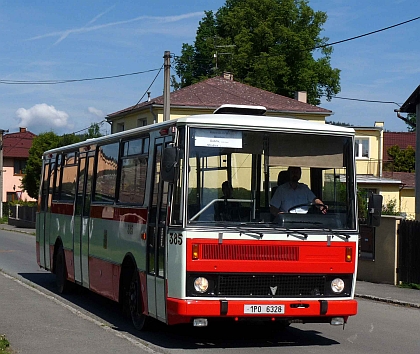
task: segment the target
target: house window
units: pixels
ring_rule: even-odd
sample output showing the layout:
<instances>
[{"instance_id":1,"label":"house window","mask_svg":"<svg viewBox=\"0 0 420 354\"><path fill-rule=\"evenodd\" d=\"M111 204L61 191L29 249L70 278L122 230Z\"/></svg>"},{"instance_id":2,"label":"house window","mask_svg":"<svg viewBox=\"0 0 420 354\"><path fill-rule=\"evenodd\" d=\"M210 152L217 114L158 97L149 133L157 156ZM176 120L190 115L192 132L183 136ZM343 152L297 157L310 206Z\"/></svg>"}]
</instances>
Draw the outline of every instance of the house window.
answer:
<instances>
[{"instance_id":1,"label":"house window","mask_svg":"<svg viewBox=\"0 0 420 354\"><path fill-rule=\"evenodd\" d=\"M356 158L368 158L369 156L369 138L356 138L355 141L355 148Z\"/></svg>"},{"instance_id":2,"label":"house window","mask_svg":"<svg viewBox=\"0 0 420 354\"><path fill-rule=\"evenodd\" d=\"M26 160L22 160L16 159L14 161L14 175L20 175L24 174L26 169L26 165L27 161Z\"/></svg>"},{"instance_id":3,"label":"house window","mask_svg":"<svg viewBox=\"0 0 420 354\"><path fill-rule=\"evenodd\" d=\"M16 200L17 200L16 192L7 192L7 202L12 202Z\"/></svg>"},{"instance_id":4,"label":"house window","mask_svg":"<svg viewBox=\"0 0 420 354\"><path fill-rule=\"evenodd\" d=\"M115 128L117 128L117 132L121 132L124 131L124 122L120 123L117 123L117 127Z\"/></svg>"},{"instance_id":5,"label":"house window","mask_svg":"<svg viewBox=\"0 0 420 354\"><path fill-rule=\"evenodd\" d=\"M147 125L147 119L145 118L141 118L143 119L138 119L137 122L137 127L142 127Z\"/></svg>"}]
</instances>

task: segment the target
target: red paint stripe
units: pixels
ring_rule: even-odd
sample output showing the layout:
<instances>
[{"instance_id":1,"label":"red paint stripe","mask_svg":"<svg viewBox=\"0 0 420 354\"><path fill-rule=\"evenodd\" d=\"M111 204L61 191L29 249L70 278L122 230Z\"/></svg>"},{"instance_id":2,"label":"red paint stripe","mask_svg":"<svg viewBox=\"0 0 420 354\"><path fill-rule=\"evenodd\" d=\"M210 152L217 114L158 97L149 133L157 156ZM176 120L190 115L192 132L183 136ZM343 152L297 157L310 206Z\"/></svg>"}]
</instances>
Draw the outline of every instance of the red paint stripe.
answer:
<instances>
[{"instance_id":1,"label":"red paint stripe","mask_svg":"<svg viewBox=\"0 0 420 354\"><path fill-rule=\"evenodd\" d=\"M220 300L181 300L172 298L168 298L167 302L168 316L168 324L174 324L190 322L192 318L199 317L229 317L252 318L257 316L244 313L244 305L259 305L263 304L278 305L285 305L285 314L280 315L266 314L261 314L256 317L274 317L278 318L285 317L293 317L297 318L308 317L322 318L327 316L330 317L345 317L352 316L357 314L357 300L342 300L328 301L328 310L326 314L322 316L320 314L321 307L319 300L285 301L281 300L277 301L268 301L260 300L256 301L240 300L228 300L228 315L220 316ZM291 307L294 305L303 303L310 306L303 308Z\"/></svg>"},{"instance_id":2,"label":"red paint stripe","mask_svg":"<svg viewBox=\"0 0 420 354\"><path fill-rule=\"evenodd\" d=\"M72 281L73 282L75 281L75 277L73 255L73 251L65 249L65 251L64 249L67 272L68 280Z\"/></svg>"},{"instance_id":3,"label":"red paint stripe","mask_svg":"<svg viewBox=\"0 0 420 354\"><path fill-rule=\"evenodd\" d=\"M52 202L51 208L51 212L55 214L69 215L73 215L74 206L73 203L68 203Z\"/></svg>"},{"instance_id":4,"label":"red paint stripe","mask_svg":"<svg viewBox=\"0 0 420 354\"><path fill-rule=\"evenodd\" d=\"M89 257L89 274L90 290L102 295L112 300L117 301L119 300L119 282L121 269L121 265L116 265L109 262L92 257Z\"/></svg>"},{"instance_id":5,"label":"red paint stripe","mask_svg":"<svg viewBox=\"0 0 420 354\"><path fill-rule=\"evenodd\" d=\"M329 246L324 242L281 242L281 246L285 249L292 248L291 254L287 255L276 260L264 259L260 259L254 255L258 253L261 243L246 242L238 240L224 240L222 245L218 245L218 240L198 239L187 239L187 271L194 271L222 272L269 273L301 273L312 274L316 273L320 274L339 273L354 273L355 267L355 257L356 243L333 243ZM230 253L230 257L224 257L223 252L215 253L223 255L218 259L203 259L200 255L198 260L192 260L192 244L199 244L199 249L204 249L203 245L210 244L214 247L224 247L223 245L228 245L239 251L248 252L252 256L241 255ZM347 247L352 247L353 262L346 262L346 251ZM268 241L264 243L264 247L269 247L276 248L280 245L278 241ZM289 259L293 253L298 253L299 261L293 260L295 256ZM297 246L298 251L294 250Z\"/></svg>"},{"instance_id":6,"label":"red paint stripe","mask_svg":"<svg viewBox=\"0 0 420 354\"><path fill-rule=\"evenodd\" d=\"M143 304L143 314L147 315L149 314L148 305L147 286L147 280L146 273L144 272L139 272L140 281L141 293Z\"/></svg>"},{"instance_id":7,"label":"red paint stripe","mask_svg":"<svg viewBox=\"0 0 420 354\"><path fill-rule=\"evenodd\" d=\"M91 205L90 217L99 219L103 219L112 220L120 222L126 222L142 224L147 224L147 208L120 207L99 205Z\"/></svg>"}]
</instances>

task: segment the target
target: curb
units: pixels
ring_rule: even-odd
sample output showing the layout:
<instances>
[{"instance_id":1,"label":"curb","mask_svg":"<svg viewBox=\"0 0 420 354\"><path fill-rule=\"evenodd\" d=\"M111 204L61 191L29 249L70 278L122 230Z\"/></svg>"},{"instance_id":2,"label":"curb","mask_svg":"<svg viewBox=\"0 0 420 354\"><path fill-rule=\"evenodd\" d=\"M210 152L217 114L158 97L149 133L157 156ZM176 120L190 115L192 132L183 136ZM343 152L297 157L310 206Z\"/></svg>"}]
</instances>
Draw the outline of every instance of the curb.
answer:
<instances>
[{"instance_id":1,"label":"curb","mask_svg":"<svg viewBox=\"0 0 420 354\"><path fill-rule=\"evenodd\" d=\"M375 301L387 303L405 307L417 308L420 309L420 304L403 301L394 299L384 298L379 297L370 295L359 294L355 294L355 297L357 297Z\"/></svg>"},{"instance_id":2,"label":"curb","mask_svg":"<svg viewBox=\"0 0 420 354\"><path fill-rule=\"evenodd\" d=\"M3 227L0 223L0 230L9 231L11 232L22 233L34 236L36 235L36 229L33 229L33 232L32 229L25 230L17 228Z\"/></svg>"}]
</instances>

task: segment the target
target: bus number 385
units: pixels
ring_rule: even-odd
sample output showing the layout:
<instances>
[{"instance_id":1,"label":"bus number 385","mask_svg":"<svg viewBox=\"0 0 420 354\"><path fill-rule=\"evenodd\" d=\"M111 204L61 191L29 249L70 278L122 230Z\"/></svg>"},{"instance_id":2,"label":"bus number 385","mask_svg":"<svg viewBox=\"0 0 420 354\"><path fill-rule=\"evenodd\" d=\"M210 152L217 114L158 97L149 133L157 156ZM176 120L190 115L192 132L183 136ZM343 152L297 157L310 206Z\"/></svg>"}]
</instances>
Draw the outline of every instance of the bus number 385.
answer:
<instances>
[{"instance_id":1,"label":"bus number 385","mask_svg":"<svg viewBox=\"0 0 420 354\"><path fill-rule=\"evenodd\" d=\"M182 245L183 241L182 234L172 233L170 233L169 236L169 243L171 244L178 245Z\"/></svg>"}]
</instances>

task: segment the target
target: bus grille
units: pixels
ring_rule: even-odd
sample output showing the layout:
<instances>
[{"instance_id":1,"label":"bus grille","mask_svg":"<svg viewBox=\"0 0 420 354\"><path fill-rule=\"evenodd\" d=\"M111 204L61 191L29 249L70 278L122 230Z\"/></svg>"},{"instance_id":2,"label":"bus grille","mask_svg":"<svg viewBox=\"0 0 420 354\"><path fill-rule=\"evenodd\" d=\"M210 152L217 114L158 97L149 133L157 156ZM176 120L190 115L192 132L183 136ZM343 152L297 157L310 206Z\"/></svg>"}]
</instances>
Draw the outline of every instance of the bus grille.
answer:
<instances>
[{"instance_id":1,"label":"bus grille","mask_svg":"<svg viewBox=\"0 0 420 354\"><path fill-rule=\"evenodd\" d=\"M259 276L245 275L223 275L219 277L218 296L245 296L292 297L314 297L323 296L326 283L326 276L318 275L313 276L309 275L263 275Z\"/></svg>"},{"instance_id":2,"label":"bus grille","mask_svg":"<svg viewBox=\"0 0 420 354\"><path fill-rule=\"evenodd\" d=\"M294 246L268 245L267 246L261 245L241 245L219 244L201 244L201 259L224 260L242 260L265 261L299 261L299 247Z\"/></svg>"}]
</instances>

